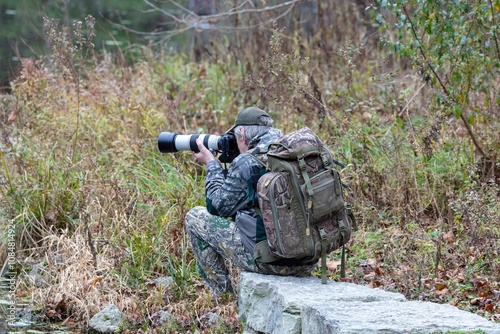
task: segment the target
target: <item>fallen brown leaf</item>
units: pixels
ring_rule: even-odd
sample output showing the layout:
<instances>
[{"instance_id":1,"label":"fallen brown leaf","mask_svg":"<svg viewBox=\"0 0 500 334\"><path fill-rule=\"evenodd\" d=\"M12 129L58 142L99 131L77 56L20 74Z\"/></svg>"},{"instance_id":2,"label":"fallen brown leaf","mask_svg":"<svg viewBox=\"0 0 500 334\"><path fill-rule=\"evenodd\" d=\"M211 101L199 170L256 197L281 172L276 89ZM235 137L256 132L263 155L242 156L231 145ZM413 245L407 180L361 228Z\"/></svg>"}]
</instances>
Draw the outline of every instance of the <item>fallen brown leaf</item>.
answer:
<instances>
[{"instance_id":1,"label":"fallen brown leaf","mask_svg":"<svg viewBox=\"0 0 500 334\"><path fill-rule=\"evenodd\" d=\"M332 261L327 261L326 266L329 271L333 272L341 265L341 261L339 260L330 260Z\"/></svg>"},{"instance_id":2,"label":"fallen brown leaf","mask_svg":"<svg viewBox=\"0 0 500 334\"><path fill-rule=\"evenodd\" d=\"M453 231L449 231L443 235L443 240L448 244L452 244L454 243L456 239L454 234Z\"/></svg>"},{"instance_id":3,"label":"fallen brown leaf","mask_svg":"<svg viewBox=\"0 0 500 334\"><path fill-rule=\"evenodd\" d=\"M440 291L446 288L447 286L445 282L441 281L437 281L435 285L435 289L438 291Z\"/></svg>"},{"instance_id":4,"label":"fallen brown leaf","mask_svg":"<svg viewBox=\"0 0 500 334\"><path fill-rule=\"evenodd\" d=\"M89 286L94 286L100 281L103 279L103 276L99 276L95 277L91 279L90 279L85 283Z\"/></svg>"},{"instance_id":5,"label":"fallen brown leaf","mask_svg":"<svg viewBox=\"0 0 500 334\"><path fill-rule=\"evenodd\" d=\"M446 288L444 288L435 292L436 295L445 295L449 293L449 290Z\"/></svg>"},{"instance_id":6,"label":"fallen brown leaf","mask_svg":"<svg viewBox=\"0 0 500 334\"><path fill-rule=\"evenodd\" d=\"M480 298L475 298L471 300L470 303L472 305L479 305L480 301Z\"/></svg>"}]
</instances>

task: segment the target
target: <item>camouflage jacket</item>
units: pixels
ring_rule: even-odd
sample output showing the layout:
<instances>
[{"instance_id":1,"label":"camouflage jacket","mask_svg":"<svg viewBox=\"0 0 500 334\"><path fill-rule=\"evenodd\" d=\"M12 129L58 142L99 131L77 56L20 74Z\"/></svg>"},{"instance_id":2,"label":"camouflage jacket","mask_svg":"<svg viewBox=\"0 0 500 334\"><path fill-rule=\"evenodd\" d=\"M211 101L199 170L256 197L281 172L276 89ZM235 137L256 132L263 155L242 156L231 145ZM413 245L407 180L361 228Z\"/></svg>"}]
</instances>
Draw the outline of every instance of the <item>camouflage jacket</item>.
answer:
<instances>
[{"instance_id":1,"label":"camouflage jacket","mask_svg":"<svg viewBox=\"0 0 500 334\"><path fill-rule=\"evenodd\" d=\"M257 189L257 181L263 173L263 169L257 160L248 154L241 154L234 159L228 170L227 177L224 179L223 169L219 161L215 160L208 162L206 166L206 176L205 181L207 209L211 214L234 219L239 228L242 240L248 251L252 252L256 243L266 239L265 231L262 219L256 212L255 207L258 206ZM271 128L268 132L256 138L250 143L248 152L265 148L272 141L278 138L283 134L277 129Z\"/></svg>"}]
</instances>

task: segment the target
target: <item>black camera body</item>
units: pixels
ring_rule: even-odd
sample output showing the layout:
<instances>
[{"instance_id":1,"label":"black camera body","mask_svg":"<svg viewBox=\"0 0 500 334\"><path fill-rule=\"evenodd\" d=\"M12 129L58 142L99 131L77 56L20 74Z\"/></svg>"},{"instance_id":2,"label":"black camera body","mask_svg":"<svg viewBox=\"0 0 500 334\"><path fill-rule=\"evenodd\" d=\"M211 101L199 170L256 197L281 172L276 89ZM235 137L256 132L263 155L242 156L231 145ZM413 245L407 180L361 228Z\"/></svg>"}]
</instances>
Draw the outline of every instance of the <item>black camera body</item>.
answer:
<instances>
[{"instance_id":1,"label":"black camera body","mask_svg":"<svg viewBox=\"0 0 500 334\"><path fill-rule=\"evenodd\" d=\"M218 158L221 163L230 163L240 154L237 146L236 137L232 134L225 134L222 136L207 134L180 135L174 132L161 132L158 138L158 147L161 153L173 153L184 150L189 150L195 152L199 152L196 140L200 139L203 144L207 149L220 154Z\"/></svg>"}]
</instances>

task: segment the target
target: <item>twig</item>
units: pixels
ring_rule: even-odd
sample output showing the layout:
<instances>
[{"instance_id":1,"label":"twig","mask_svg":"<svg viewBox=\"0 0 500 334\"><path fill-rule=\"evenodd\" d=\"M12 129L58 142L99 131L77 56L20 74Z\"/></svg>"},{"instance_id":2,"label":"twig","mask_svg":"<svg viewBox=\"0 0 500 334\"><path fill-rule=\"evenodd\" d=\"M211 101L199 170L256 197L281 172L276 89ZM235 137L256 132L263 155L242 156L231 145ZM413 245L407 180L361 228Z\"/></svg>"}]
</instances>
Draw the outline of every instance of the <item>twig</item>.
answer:
<instances>
[{"instance_id":1,"label":"twig","mask_svg":"<svg viewBox=\"0 0 500 334\"><path fill-rule=\"evenodd\" d=\"M417 90L413 96L408 100L405 106L399 113L399 117L401 117L404 112L408 110L408 108L411 103L417 96L424 87L425 87L426 83L424 82ZM385 134L384 137L386 137L389 133L394 125L394 122L388 129Z\"/></svg>"},{"instance_id":2,"label":"twig","mask_svg":"<svg viewBox=\"0 0 500 334\"><path fill-rule=\"evenodd\" d=\"M365 136L370 139L375 143L382 147L382 145L378 139L374 135L367 134L357 128L350 122L346 119L341 117L336 114L321 101L318 100L314 95L301 85L293 80L290 76L286 76L286 78L294 87L296 89L303 94L308 101L313 104L320 110L328 111L330 115L337 119L339 123L347 125L360 136ZM382 150L382 153L388 157L388 153L386 150Z\"/></svg>"},{"instance_id":3,"label":"twig","mask_svg":"<svg viewBox=\"0 0 500 334\"><path fill-rule=\"evenodd\" d=\"M87 223L86 227L87 231L88 242L90 250L92 254L93 259L93 263L94 269L98 270L97 269L97 258L96 251L88 223Z\"/></svg>"}]
</instances>

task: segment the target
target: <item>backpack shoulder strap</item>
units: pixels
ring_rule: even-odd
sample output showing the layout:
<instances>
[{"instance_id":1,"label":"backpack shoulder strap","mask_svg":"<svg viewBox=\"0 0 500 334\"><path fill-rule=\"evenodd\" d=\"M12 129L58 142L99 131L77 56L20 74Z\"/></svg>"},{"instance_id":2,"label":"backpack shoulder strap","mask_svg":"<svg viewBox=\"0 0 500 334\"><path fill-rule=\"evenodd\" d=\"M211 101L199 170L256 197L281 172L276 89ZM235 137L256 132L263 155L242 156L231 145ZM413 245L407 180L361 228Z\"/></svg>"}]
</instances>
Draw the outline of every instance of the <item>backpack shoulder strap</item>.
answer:
<instances>
[{"instance_id":1,"label":"backpack shoulder strap","mask_svg":"<svg viewBox=\"0 0 500 334\"><path fill-rule=\"evenodd\" d=\"M252 152L246 152L242 154L245 154L252 157L254 160L258 162L261 167L267 167L265 163L260 159L257 156L257 155Z\"/></svg>"},{"instance_id":2,"label":"backpack shoulder strap","mask_svg":"<svg viewBox=\"0 0 500 334\"><path fill-rule=\"evenodd\" d=\"M245 152L244 154L251 156L254 160L258 162L261 167L266 169L267 171L268 167L267 164L260 158L259 157L266 155L268 151L269 147L269 145L268 145L264 147L258 147L250 151Z\"/></svg>"},{"instance_id":3,"label":"backpack shoulder strap","mask_svg":"<svg viewBox=\"0 0 500 334\"><path fill-rule=\"evenodd\" d=\"M267 170L267 165L252 152L254 151L251 152L246 152L242 153L242 154L250 157L259 164L260 168L260 175L253 175L253 182L256 186L258 180ZM257 203L253 203L255 204L254 208L257 214L262 217L262 213L260 208ZM254 190L257 192L257 189Z\"/></svg>"}]
</instances>

